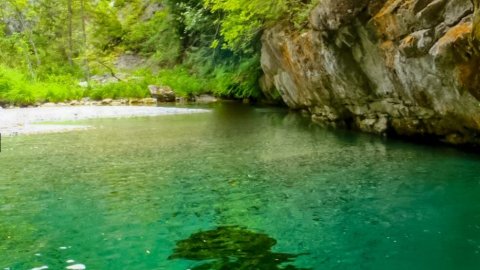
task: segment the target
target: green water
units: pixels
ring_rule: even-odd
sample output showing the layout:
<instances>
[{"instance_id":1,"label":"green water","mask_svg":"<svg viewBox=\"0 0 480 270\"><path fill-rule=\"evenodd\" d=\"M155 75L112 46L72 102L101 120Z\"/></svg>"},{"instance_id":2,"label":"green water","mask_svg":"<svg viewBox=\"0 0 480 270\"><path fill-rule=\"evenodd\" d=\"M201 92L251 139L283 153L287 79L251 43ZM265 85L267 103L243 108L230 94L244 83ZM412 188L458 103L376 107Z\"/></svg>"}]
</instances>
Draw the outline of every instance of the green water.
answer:
<instances>
[{"instance_id":1,"label":"green water","mask_svg":"<svg viewBox=\"0 0 480 270\"><path fill-rule=\"evenodd\" d=\"M282 110L222 104L216 107L211 113L147 118L82 121L96 129L69 133L3 138L0 156L0 269L30 269L47 265L51 269L63 269L72 264L84 264L87 269L412 269L480 269L480 160L478 156L447 148L423 146L346 132L325 130L310 124L308 120Z\"/></svg>"}]
</instances>

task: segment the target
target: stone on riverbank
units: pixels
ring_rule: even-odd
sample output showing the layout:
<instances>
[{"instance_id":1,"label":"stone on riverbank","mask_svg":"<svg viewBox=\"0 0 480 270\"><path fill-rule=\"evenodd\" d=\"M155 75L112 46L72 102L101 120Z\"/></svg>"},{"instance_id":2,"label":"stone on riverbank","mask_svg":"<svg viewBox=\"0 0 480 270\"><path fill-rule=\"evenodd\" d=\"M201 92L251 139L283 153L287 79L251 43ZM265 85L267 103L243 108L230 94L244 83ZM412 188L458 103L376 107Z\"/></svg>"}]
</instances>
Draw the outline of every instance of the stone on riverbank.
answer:
<instances>
[{"instance_id":1,"label":"stone on riverbank","mask_svg":"<svg viewBox=\"0 0 480 270\"><path fill-rule=\"evenodd\" d=\"M153 98L157 99L158 102L166 103L171 102L175 102L176 100L176 96L174 92L171 88L167 86L163 86L149 85L148 88Z\"/></svg>"}]
</instances>

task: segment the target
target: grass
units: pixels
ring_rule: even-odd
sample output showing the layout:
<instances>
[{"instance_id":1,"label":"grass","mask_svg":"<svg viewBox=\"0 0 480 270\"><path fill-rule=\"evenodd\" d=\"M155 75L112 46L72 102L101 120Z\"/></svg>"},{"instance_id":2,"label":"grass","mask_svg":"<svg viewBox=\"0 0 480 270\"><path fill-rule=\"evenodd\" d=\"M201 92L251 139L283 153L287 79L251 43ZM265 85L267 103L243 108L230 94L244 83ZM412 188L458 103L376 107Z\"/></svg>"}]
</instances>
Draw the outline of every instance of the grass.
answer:
<instances>
[{"instance_id":1,"label":"grass","mask_svg":"<svg viewBox=\"0 0 480 270\"><path fill-rule=\"evenodd\" d=\"M44 81L34 81L30 80L22 73L17 70L1 67L0 68L0 101L21 106L24 106L32 104L36 102L58 102L68 100L78 99L82 97L84 93L84 90L76 85L74 79L68 76L56 76Z\"/></svg>"},{"instance_id":2,"label":"grass","mask_svg":"<svg viewBox=\"0 0 480 270\"><path fill-rule=\"evenodd\" d=\"M196 95L204 93L208 93L212 91L209 89L208 80L199 77L191 74L185 68L181 67L177 67L172 69L168 69L160 71L157 77L157 81L162 85L166 85L171 87L175 92L177 94L181 96L189 96Z\"/></svg>"},{"instance_id":3,"label":"grass","mask_svg":"<svg viewBox=\"0 0 480 270\"><path fill-rule=\"evenodd\" d=\"M135 80L123 81L115 83L111 83L100 85L96 85L94 84L85 91L84 96L89 97L95 100L100 100L108 98L114 99L127 98L141 98L150 97L150 94L148 90L148 82L142 79L133 79Z\"/></svg>"},{"instance_id":4,"label":"grass","mask_svg":"<svg viewBox=\"0 0 480 270\"><path fill-rule=\"evenodd\" d=\"M45 76L40 80L31 80L25 73L15 69L0 66L0 103L21 106L28 106L36 103L55 102L63 102L73 100L78 100L84 97L88 97L95 100L100 100L108 98L116 99L125 98L142 98L149 97L148 85L152 84L168 86L172 88L178 96L188 97L208 93L223 97L245 98L258 97L259 90L255 88L256 81L251 79L252 76L243 76L250 70L240 67L237 71L220 66L216 68L208 76L201 76L190 73L188 69L180 66L160 71L158 74L153 74L149 71L142 70L138 71L127 81L122 81L115 83L100 84L92 82L89 87L83 88L78 85L79 79L71 75L55 75Z\"/></svg>"}]
</instances>

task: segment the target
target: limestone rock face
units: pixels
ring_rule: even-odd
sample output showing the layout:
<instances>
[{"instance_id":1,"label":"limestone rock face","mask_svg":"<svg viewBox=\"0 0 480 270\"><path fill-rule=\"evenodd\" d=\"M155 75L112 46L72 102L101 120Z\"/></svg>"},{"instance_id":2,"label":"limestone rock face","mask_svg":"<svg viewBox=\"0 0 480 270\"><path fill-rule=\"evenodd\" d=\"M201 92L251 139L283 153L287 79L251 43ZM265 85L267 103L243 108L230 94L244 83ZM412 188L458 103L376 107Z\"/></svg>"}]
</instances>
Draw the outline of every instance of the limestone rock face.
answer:
<instances>
[{"instance_id":1,"label":"limestone rock face","mask_svg":"<svg viewBox=\"0 0 480 270\"><path fill-rule=\"evenodd\" d=\"M374 133L430 137L456 144L480 144L480 13L478 0L323 0L312 10L308 29L299 30L284 23L273 27L264 32L261 63L265 74L260 82L267 97L280 96L288 106L310 112L314 121L352 128Z\"/></svg>"}]
</instances>

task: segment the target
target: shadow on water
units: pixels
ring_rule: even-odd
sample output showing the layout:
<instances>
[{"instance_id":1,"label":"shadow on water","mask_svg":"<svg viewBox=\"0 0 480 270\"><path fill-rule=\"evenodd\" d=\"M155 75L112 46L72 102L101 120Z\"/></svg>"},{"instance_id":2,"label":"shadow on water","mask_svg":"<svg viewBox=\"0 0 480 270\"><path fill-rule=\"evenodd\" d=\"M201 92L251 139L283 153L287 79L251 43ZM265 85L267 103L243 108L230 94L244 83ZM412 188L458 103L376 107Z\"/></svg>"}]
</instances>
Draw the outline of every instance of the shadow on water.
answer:
<instances>
[{"instance_id":1,"label":"shadow on water","mask_svg":"<svg viewBox=\"0 0 480 270\"><path fill-rule=\"evenodd\" d=\"M300 255L273 252L271 249L277 243L276 240L265 234L253 232L237 226L223 226L213 230L205 231L193 234L187 239L178 241L173 253L168 259L183 259L197 261L204 261L206 262L190 269L193 270L228 270L251 269L273 270L277 269L292 270L308 270L311 268L299 268L288 263L292 262Z\"/></svg>"}]
</instances>

